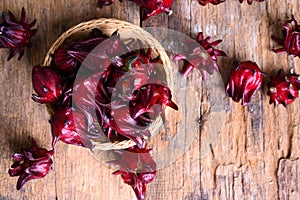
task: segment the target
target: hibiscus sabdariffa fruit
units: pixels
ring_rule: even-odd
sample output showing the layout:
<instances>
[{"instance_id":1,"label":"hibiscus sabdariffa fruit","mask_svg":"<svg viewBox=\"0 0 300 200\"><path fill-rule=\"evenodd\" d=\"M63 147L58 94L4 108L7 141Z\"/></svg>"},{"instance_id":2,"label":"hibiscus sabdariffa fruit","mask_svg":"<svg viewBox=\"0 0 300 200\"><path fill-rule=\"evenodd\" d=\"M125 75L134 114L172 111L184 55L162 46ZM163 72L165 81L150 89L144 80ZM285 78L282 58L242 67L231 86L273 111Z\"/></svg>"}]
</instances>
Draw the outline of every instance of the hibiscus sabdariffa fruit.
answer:
<instances>
[{"instance_id":1,"label":"hibiscus sabdariffa fruit","mask_svg":"<svg viewBox=\"0 0 300 200\"><path fill-rule=\"evenodd\" d=\"M54 153L54 149L49 151L43 148L41 148L37 145L35 140L32 140L32 144L30 148L26 150L25 150L21 153L17 153L13 154L12 159L13 157L14 162L9 170L9 175L12 176L19 176L19 178L17 184L17 189L20 190L26 182L30 181L30 180L42 178L46 176L52 167L53 162L52 157Z\"/></svg>"},{"instance_id":2,"label":"hibiscus sabdariffa fruit","mask_svg":"<svg viewBox=\"0 0 300 200\"><path fill-rule=\"evenodd\" d=\"M173 6L174 0L128 0L135 3L143 9L145 13L144 12L143 20L145 20L155 15L162 13L172 14L171 8L172 4ZM105 6L110 5L115 1L113 0L100 0L98 1L98 5L101 9L102 8ZM121 0L120 0L121 2L123 1Z\"/></svg>"},{"instance_id":3,"label":"hibiscus sabdariffa fruit","mask_svg":"<svg viewBox=\"0 0 300 200\"><path fill-rule=\"evenodd\" d=\"M61 141L65 143L90 148L92 148L91 142L86 138L84 136L87 127L86 126L86 121L82 112L75 112L75 110L68 106L67 107L63 107L58 110L57 111L54 115L52 115L50 120L48 121L51 125L52 137L53 141L52 142L52 146L54 147L57 141ZM73 119L76 117L76 120Z\"/></svg>"},{"instance_id":4,"label":"hibiscus sabdariffa fruit","mask_svg":"<svg viewBox=\"0 0 300 200\"><path fill-rule=\"evenodd\" d=\"M282 46L281 48L273 49L273 50L275 53L286 52L291 55L300 57L300 27L294 17L293 15L292 18L293 19L286 21L285 25L284 23L283 36L285 38L279 38L272 35L272 40L273 38L274 42Z\"/></svg>"},{"instance_id":5,"label":"hibiscus sabdariffa fruit","mask_svg":"<svg viewBox=\"0 0 300 200\"><path fill-rule=\"evenodd\" d=\"M138 200L146 200L146 185L153 181L156 175L156 164L151 155L152 149L146 149L146 147L141 148L134 146L127 149L115 151L115 154L117 154L118 159L114 161L110 161L109 164L117 165L119 169L112 174L117 175L121 175L121 177L125 183L131 186L135 193Z\"/></svg>"},{"instance_id":6,"label":"hibiscus sabdariffa fruit","mask_svg":"<svg viewBox=\"0 0 300 200\"><path fill-rule=\"evenodd\" d=\"M174 0L130 0L134 2L142 8L144 9L145 13L144 17L143 15L143 20L145 20L153 16L161 13L164 12L168 14L172 14L171 7L174 2Z\"/></svg>"},{"instance_id":7,"label":"hibiscus sabdariffa fruit","mask_svg":"<svg viewBox=\"0 0 300 200\"><path fill-rule=\"evenodd\" d=\"M222 40L217 40L213 42L210 42L210 37L208 37L204 38L203 33L199 32L196 38L196 42L197 41L199 45L194 47L191 49L185 52L175 55L173 59L175 61L183 60L185 63L183 69L181 73L182 73L184 77L188 75L194 68L200 70L203 79L206 80L208 74L213 74L214 70L215 71L219 72L220 71L219 67L217 63L217 57L220 56L226 56L225 52L215 48L216 46L222 42ZM208 62L207 56L211 57L212 62Z\"/></svg>"},{"instance_id":8,"label":"hibiscus sabdariffa fruit","mask_svg":"<svg viewBox=\"0 0 300 200\"><path fill-rule=\"evenodd\" d=\"M230 75L230 78L226 88L226 95L232 98L233 101L238 102L242 99L242 103L244 106L249 104L251 98L254 94L261 86L264 75L263 73L255 62L250 61L246 61L238 64L237 65L232 71Z\"/></svg>"},{"instance_id":9,"label":"hibiscus sabdariffa fruit","mask_svg":"<svg viewBox=\"0 0 300 200\"><path fill-rule=\"evenodd\" d=\"M50 103L54 103L59 100L60 97L63 91L63 81L61 75L56 71L48 67L45 67L38 65L33 68L32 73L32 81L33 87L37 94L32 94L32 99L36 102L44 104L45 103L49 104Z\"/></svg>"},{"instance_id":10,"label":"hibiscus sabdariffa fruit","mask_svg":"<svg viewBox=\"0 0 300 200\"><path fill-rule=\"evenodd\" d=\"M3 12L2 15L2 21L0 25L0 48L6 48L10 49L10 53L8 59L9 60L13 57L19 52L19 56L18 59L20 60L23 55L24 55L24 51L25 47L30 47L31 45L30 40L32 36L36 34L37 30L35 29L30 29L35 25L36 21L36 20L28 24L27 22L25 9L23 7L22 10L21 17L20 21L17 20L14 14L9 11L7 16L7 14Z\"/></svg>"},{"instance_id":11,"label":"hibiscus sabdariffa fruit","mask_svg":"<svg viewBox=\"0 0 300 200\"><path fill-rule=\"evenodd\" d=\"M294 102L295 99L299 96L300 84L300 76L297 74L287 74L285 73L281 70L280 69L275 77L271 77L271 81L268 85L268 91L267 93L270 97L270 104L272 104L273 103L276 107L279 103L286 107L290 104Z\"/></svg>"},{"instance_id":12,"label":"hibiscus sabdariffa fruit","mask_svg":"<svg viewBox=\"0 0 300 200\"><path fill-rule=\"evenodd\" d=\"M54 67L61 73L66 76L74 76L82 63L95 47L96 47L101 43L108 38L108 36L104 34L99 30L97 29L93 29L89 36L91 38L81 42L74 42L70 44L66 44L61 46L56 50L52 56L54 60L55 64ZM89 63L85 62L86 65L87 63L87 67L91 66L98 66L95 62L99 59L100 55L97 55L95 59L90 61L93 63Z\"/></svg>"}]
</instances>

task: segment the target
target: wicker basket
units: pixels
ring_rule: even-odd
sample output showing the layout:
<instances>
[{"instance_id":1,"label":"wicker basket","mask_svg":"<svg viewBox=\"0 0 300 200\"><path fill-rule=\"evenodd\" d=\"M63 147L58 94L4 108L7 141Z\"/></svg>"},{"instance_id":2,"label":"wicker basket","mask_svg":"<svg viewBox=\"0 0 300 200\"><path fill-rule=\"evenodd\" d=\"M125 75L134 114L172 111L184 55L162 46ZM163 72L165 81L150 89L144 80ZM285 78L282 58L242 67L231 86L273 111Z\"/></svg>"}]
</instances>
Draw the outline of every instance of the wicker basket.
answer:
<instances>
[{"instance_id":1,"label":"wicker basket","mask_svg":"<svg viewBox=\"0 0 300 200\"><path fill-rule=\"evenodd\" d=\"M118 31L123 41L137 39L146 44L153 49L152 56L155 57L159 55L162 63L164 67L165 77L167 83L171 90L173 89L173 82L171 73L172 73L170 61L168 56L165 51L161 45L152 35L141 28L128 22L114 19L99 18L101 19L97 19L81 23L71 28L60 36L54 43L51 47L46 56L43 63L43 66L50 66L52 61L52 57L50 55L54 53L58 47L60 47L62 44L74 41L80 41L88 36L92 29L97 28L101 30L105 34L110 36L113 32ZM93 144L95 145L95 149L104 150L121 149L125 149L136 144L133 141L129 140L116 141L112 142L94 141L90 139ZM158 131L162 124L162 120L159 116L149 127L151 133ZM50 115L54 112L48 104L47 108ZM125 34L130 32L130 34Z\"/></svg>"}]
</instances>

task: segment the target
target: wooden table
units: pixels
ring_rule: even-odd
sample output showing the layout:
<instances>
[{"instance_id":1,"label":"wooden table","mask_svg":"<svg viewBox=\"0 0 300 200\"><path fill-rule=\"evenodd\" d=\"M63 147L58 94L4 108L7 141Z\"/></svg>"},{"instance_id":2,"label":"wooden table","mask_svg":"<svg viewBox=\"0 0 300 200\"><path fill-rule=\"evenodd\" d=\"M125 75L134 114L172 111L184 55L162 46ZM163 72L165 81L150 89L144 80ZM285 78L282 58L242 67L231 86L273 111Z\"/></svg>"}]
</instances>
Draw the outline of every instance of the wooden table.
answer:
<instances>
[{"instance_id":1,"label":"wooden table","mask_svg":"<svg viewBox=\"0 0 300 200\"><path fill-rule=\"evenodd\" d=\"M1 0L0 7L2 11L11 10L18 18L22 7L26 8L29 20L37 19L38 34L32 39L33 47L26 50L25 56L19 61L15 58L7 62L8 51L1 48L0 87L1 101L0 164L0 200L35 199L134 199L134 194L129 186L125 185L119 177L111 175L113 171L100 162L87 149L58 143L54 160L54 169L44 179L29 181L20 192L15 189L17 178L10 178L7 172L12 162L11 154L30 144L30 138L36 138L38 144L50 149L51 136L48 121L49 117L44 106L34 103L30 98L32 93L31 76L32 67L37 64L41 64L48 49L58 36L72 26L90 19L102 17L112 17L125 20L144 27L153 26L173 29L194 37L199 31L203 31L205 36L211 36L213 40L220 39L224 41L217 47L227 52L227 57L220 58L218 62L221 68L223 80L227 82L231 70L235 61L254 60L267 75L274 75L281 68L287 71L293 69L300 74L300 60L284 53L276 54L270 51L273 45L270 37L271 33L280 34L280 25L292 15L300 21L300 3L296 0L268 0L262 3L255 2L250 6L246 3L241 4L236 0L229 0L217 6L210 5L203 7L195 0L176 0L173 9L173 15L169 17L163 14L141 23L139 8L131 2L120 3L117 1L111 6L101 10L96 8L97 0L45 0L41 1L25 0ZM191 200L206 199L300 199L300 135L300 100L298 99L286 109L282 105L275 108L268 103L269 98L266 94L266 78L263 87L254 97L247 108L226 98L225 124L210 152L203 157L200 156L201 144L201 136L206 135L205 123L209 118L205 119L208 109L206 100L208 95L198 72L194 72L188 79L188 84L194 87L195 96L190 93L186 101L189 110L194 110L201 121L197 130L191 130L186 125L185 132L196 131L197 135L186 153L181 156L174 162L159 171L155 180L148 186L148 199L187 199ZM195 113L191 115L187 114L186 121L193 121Z\"/></svg>"}]
</instances>

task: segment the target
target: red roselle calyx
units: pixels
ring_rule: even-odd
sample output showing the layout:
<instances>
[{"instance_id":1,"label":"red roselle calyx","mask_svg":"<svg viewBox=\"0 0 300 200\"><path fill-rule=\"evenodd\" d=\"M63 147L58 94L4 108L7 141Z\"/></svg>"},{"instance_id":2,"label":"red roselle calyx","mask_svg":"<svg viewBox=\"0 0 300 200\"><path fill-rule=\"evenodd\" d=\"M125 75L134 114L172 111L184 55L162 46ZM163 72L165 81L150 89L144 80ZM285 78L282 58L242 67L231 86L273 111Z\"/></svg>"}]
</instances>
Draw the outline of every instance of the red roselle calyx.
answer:
<instances>
[{"instance_id":1,"label":"red roselle calyx","mask_svg":"<svg viewBox=\"0 0 300 200\"><path fill-rule=\"evenodd\" d=\"M102 36L104 37L99 37L90 39L82 42L75 42L68 45L65 45L58 48L55 52L53 56L55 64L56 69L57 69L61 72L66 75L72 75L77 72L77 70L92 50L98 45L102 42L107 39L107 36ZM99 65L97 65L97 61L94 62L96 63L87 63L87 62L84 64L89 64L88 67L93 68L99 67ZM100 56L99 58L95 58L97 59L101 59Z\"/></svg>"},{"instance_id":2,"label":"red roselle calyx","mask_svg":"<svg viewBox=\"0 0 300 200\"><path fill-rule=\"evenodd\" d=\"M292 16L292 19L287 21L284 25L283 33L284 37L283 39L275 37L274 35L271 36L274 41L275 42L282 46L282 47L277 49L273 49L273 50L275 53L286 52L292 55L300 57L300 27L297 23L297 22L294 18L294 16Z\"/></svg>"},{"instance_id":3,"label":"red roselle calyx","mask_svg":"<svg viewBox=\"0 0 300 200\"><path fill-rule=\"evenodd\" d=\"M174 0L132 0L128 0L134 2L139 6L145 11L145 13L143 17L143 20L145 20L153 16L161 13L164 12L170 15L171 13L172 15L171 7L174 2ZM110 5L113 3L113 0L98 0L98 6L101 8L105 6Z\"/></svg>"},{"instance_id":4,"label":"red roselle calyx","mask_svg":"<svg viewBox=\"0 0 300 200\"><path fill-rule=\"evenodd\" d=\"M264 74L263 73L259 68L255 62L249 61L244 61L246 62L242 62L235 67L232 71L230 77L229 83L227 84L226 91L226 95L232 98L234 102L239 102L241 98L242 99L242 103L245 107L250 101L253 95L261 86Z\"/></svg>"},{"instance_id":5,"label":"red roselle calyx","mask_svg":"<svg viewBox=\"0 0 300 200\"><path fill-rule=\"evenodd\" d=\"M140 7L144 9L145 13L144 17L143 15L143 20L145 20L153 16L161 13L164 12L170 15L171 13L172 15L171 7L174 2L174 0L146 0L148 1L142 0L130 0L132 1L139 5Z\"/></svg>"},{"instance_id":6,"label":"red roselle calyx","mask_svg":"<svg viewBox=\"0 0 300 200\"><path fill-rule=\"evenodd\" d=\"M220 43L222 42L222 40L218 40L213 42L210 42L210 37L206 37L204 40L203 34L204 33L200 32L197 37L196 40L200 45L202 47L195 47L192 52L185 52L181 54L176 55L173 59L175 61L181 60L185 60L187 64L185 64L182 72L183 76L187 76L192 70L194 68L200 70L203 79L206 80L207 74L211 74L215 71L219 71L219 67L217 63L217 57L220 56L226 56L226 55L223 51L213 48L216 46ZM210 56L212 61L213 61L213 64L207 64L206 61L207 61L207 57L206 53ZM202 49L203 47L206 52L205 54Z\"/></svg>"},{"instance_id":7,"label":"red roselle calyx","mask_svg":"<svg viewBox=\"0 0 300 200\"><path fill-rule=\"evenodd\" d=\"M215 5L225 2L225 0L198 0L200 4L200 5L204 6L209 3L213 4L214 5Z\"/></svg>"},{"instance_id":8,"label":"red roselle calyx","mask_svg":"<svg viewBox=\"0 0 300 200\"><path fill-rule=\"evenodd\" d=\"M176 104L172 101L172 97L171 90L167 87L160 84L156 84L152 83L154 84L149 84L142 86L139 90L135 91L132 97L132 99L130 103L131 109L132 107L131 115L134 119L146 113L150 113L151 114L155 113L157 115L162 114L160 113L164 114L164 110L167 105L175 110L179 110ZM155 119L158 116L154 116Z\"/></svg>"},{"instance_id":9,"label":"red roselle calyx","mask_svg":"<svg viewBox=\"0 0 300 200\"><path fill-rule=\"evenodd\" d=\"M146 126L150 123L142 119L133 119L130 114L129 107L125 104L120 104L120 106L118 102L115 102L111 111L110 110L111 117L108 122L109 128L110 128L114 131L116 135L121 135L126 137L133 141L141 148L145 144L145 140L144 137L149 137L150 135L150 131L148 130L148 126ZM104 128L106 128L105 125Z\"/></svg>"},{"instance_id":10,"label":"red roselle calyx","mask_svg":"<svg viewBox=\"0 0 300 200\"><path fill-rule=\"evenodd\" d=\"M33 68L32 75L32 81L33 87L37 94L38 95L32 94L32 98L35 102L42 103L48 103L46 104L54 103L59 99L63 91L63 83L62 78L58 73L58 72L48 67L45 67L38 65Z\"/></svg>"},{"instance_id":11,"label":"red roselle calyx","mask_svg":"<svg viewBox=\"0 0 300 200\"><path fill-rule=\"evenodd\" d=\"M68 75L76 72L79 66L77 65L79 65L77 60L72 57L74 56L69 55L68 52L69 46L65 45L58 48L55 52L53 56L55 64L55 68L57 69L64 74L66 74Z\"/></svg>"},{"instance_id":12,"label":"red roselle calyx","mask_svg":"<svg viewBox=\"0 0 300 200\"><path fill-rule=\"evenodd\" d=\"M25 47L29 47L31 46L30 41L31 37L36 34L37 29L30 29L35 25L36 21L37 20L35 20L29 24L27 22L26 17L26 13L24 8L22 8L21 18L19 22L14 15L14 14L9 11L7 16L7 14L3 12L2 15L2 22L0 25L0 48L8 48L10 49L10 53L8 59L9 60L13 57L19 52L19 56L18 59L20 60L23 55L24 55L24 51Z\"/></svg>"},{"instance_id":13,"label":"red roselle calyx","mask_svg":"<svg viewBox=\"0 0 300 200\"><path fill-rule=\"evenodd\" d=\"M131 52L124 58L122 58L122 65L119 67L113 67L112 69L106 70L102 77L105 81L105 85L109 87L113 87L113 88L118 90L119 94L127 94L126 99L130 98L129 96L136 90L148 82L160 82L156 78L155 81L153 76L155 76L156 72L155 64L159 62L160 58L159 56L153 59L151 57L152 48L147 51L143 49L139 52ZM118 81L118 85L117 88L114 87Z\"/></svg>"},{"instance_id":14,"label":"red roselle calyx","mask_svg":"<svg viewBox=\"0 0 300 200\"><path fill-rule=\"evenodd\" d=\"M52 139L53 139L52 144L53 148L56 143L59 140L65 143L80 146L91 148L92 146L89 140L84 137L86 129L87 129L86 122L85 118L83 114L79 112L75 112L72 108L68 107L63 107L59 109L58 109L55 114L50 117L52 118L48 121L51 125Z\"/></svg>"},{"instance_id":15,"label":"red roselle calyx","mask_svg":"<svg viewBox=\"0 0 300 200\"><path fill-rule=\"evenodd\" d=\"M105 88L101 79L100 78L100 73L97 73L83 80L78 82L74 87L74 91L75 95L73 97L73 101L78 108L82 111L93 112L96 108L98 104L102 105L106 105L110 103L110 97Z\"/></svg>"},{"instance_id":16,"label":"red roselle calyx","mask_svg":"<svg viewBox=\"0 0 300 200\"><path fill-rule=\"evenodd\" d=\"M69 74L73 71L73 74L77 72L77 68L82 65L90 70L97 72L104 70L110 65L113 64L117 66L120 66L124 64L121 55L126 52L130 51L129 47L124 44L121 40L118 31L115 31L110 38L109 38L97 29L93 29L94 34L93 38L82 42L74 42L69 45L69 47L65 48L64 55L60 54L54 55L56 62L56 67L61 71L65 71L62 69L68 69ZM70 65L65 61L70 60ZM97 46L101 44L101 50ZM72 69L76 69L75 71Z\"/></svg>"},{"instance_id":17,"label":"red roselle calyx","mask_svg":"<svg viewBox=\"0 0 300 200\"><path fill-rule=\"evenodd\" d=\"M271 81L268 85L268 91L267 93L270 97L270 104L274 103L275 106L279 105L277 104L281 104L286 107L293 102L299 96L300 84L300 76L297 74L286 74L281 70L280 69L278 73L275 77L271 77Z\"/></svg>"},{"instance_id":18,"label":"red roselle calyx","mask_svg":"<svg viewBox=\"0 0 300 200\"><path fill-rule=\"evenodd\" d=\"M263 2L265 0L247 0L247 2L250 6L251 5L253 1L259 2ZM243 3L244 0L239 0L241 4L242 3Z\"/></svg>"},{"instance_id":19,"label":"red roselle calyx","mask_svg":"<svg viewBox=\"0 0 300 200\"><path fill-rule=\"evenodd\" d=\"M125 150L120 150L114 151L119 155L119 159L108 163L118 165L119 169L112 174L116 175L120 175L126 184L130 185L133 189L135 193L138 200L146 200L146 185L153 181L156 175L156 164L150 154L152 150L145 147L139 149L136 145Z\"/></svg>"},{"instance_id":20,"label":"red roselle calyx","mask_svg":"<svg viewBox=\"0 0 300 200\"><path fill-rule=\"evenodd\" d=\"M12 159L13 157L14 162L9 170L9 175L12 176L19 176L19 178L17 184L17 188L18 190L22 188L25 183L31 180L45 177L48 173L51 168L52 168L52 164L53 162L52 157L54 153L54 150L49 151L43 148L38 147L35 140L32 140L32 144L30 148L27 150L25 150L21 153L17 153L13 154Z\"/></svg>"}]
</instances>

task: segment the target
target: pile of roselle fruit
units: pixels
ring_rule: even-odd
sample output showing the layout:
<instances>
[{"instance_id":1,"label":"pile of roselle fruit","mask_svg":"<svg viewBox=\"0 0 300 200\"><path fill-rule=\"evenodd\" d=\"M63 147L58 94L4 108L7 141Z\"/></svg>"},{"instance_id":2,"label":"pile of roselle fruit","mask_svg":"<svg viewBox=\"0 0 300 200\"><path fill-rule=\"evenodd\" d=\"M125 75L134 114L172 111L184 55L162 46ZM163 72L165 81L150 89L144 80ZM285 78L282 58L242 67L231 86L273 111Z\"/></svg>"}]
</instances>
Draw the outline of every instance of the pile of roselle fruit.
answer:
<instances>
[{"instance_id":1,"label":"pile of roselle fruit","mask_svg":"<svg viewBox=\"0 0 300 200\"><path fill-rule=\"evenodd\" d=\"M49 161L42 164L48 167L40 168L36 162L35 168L30 165L30 170L37 171L44 176L52 163L51 157L55 148L55 144L59 141L92 149L94 148L92 141L104 136L114 141L132 140L136 145L124 150L115 151L118 159L109 163L119 166L119 170L113 174L120 174L125 183L129 184L134 190L139 200L145 198L146 185L154 179L156 172L156 165L150 154L151 150L146 148L146 138L150 137L149 125L159 116L164 116L166 105L176 110L177 106L172 100L172 95L170 90L162 80L156 79L157 67L163 66L155 64L161 61L159 57L152 58L152 49L131 50L121 39L117 31L113 33L110 38L97 29L93 29L88 38L83 41L67 43L59 47L52 56L53 60L50 67L37 65L32 70L32 84L36 93L31 96L35 102L46 104L53 113L49 121L51 125L53 151L41 150L41 154L33 159L46 159ZM27 165L30 159L25 159L23 164L16 160L20 164L9 171L11 175L16 175L19 170ZM29 179L19 178L18 189ZM33 173L29 173L24 172L28 178L39 178ZM32 148L36 148L35 141ZM117 98L113 95L117 93Z\"/></svg>"},{"instance_id":2,"label":"pile of roselle fruit","mask_svg":"<svg viewBox=\"0 0 300 200\"><path fill-rule=\"evenodd\" d=\"M52 157L55 151L55 146L58 141L93 149L94 145L91 141L105 136L113 143L120 141L130 140L137 144L123 150L115 150L116 160L109 162L120 167L114 174L121 176L125 183L130 185L135 192L138 199L145 199L146 185L152 181L156 174L156 165L150 154L152 149L147 149L146 138L151 137L149 128L152 122L162 115L164 119L166 105L178 111L177 105L172 100L171 91L157 73L161 72L162 64L157 64L161 62L160 56L153 58L152 48L133 50L121 40L117 31L110 36L105 35L99 29L93 29L84 41L75 41L61 45L52 55L52 62L50 66L34 66L32 72L32 82L35 93L31 96L35 102L47 105L51 113L50 123L52 135L52 150L47 150L39 147L33 139L31 148L13 155L14 163L9 170L10 176L19 176L16 189L21 189L26 182L33 179L41 178L47 175L53 163ZM21 39L23 47L19 52L23 55L24 44L30 44L30 39L36 30L31 30L33 23L27 26L25 10L23 8L21 22L20 24L10 12L8 17L4 13L2 28L4 34L1 38L2 44L13 41L16 45ZM16 51L14 47L9 60ZM5 37L4 33L15 38Z\"/></svg>"},{"instance_id":3,"label":"pile of roselle fruit","mask_svg":"<svg viewBox=\"0 0 300 200\"><path fill-rule=\"evenodd\" d=\"M147 149L147 139L150 135L149 127L154 120L160 116L164 119L166 105L178 111L177 105L172 101L171 91L165 83L157 77L157 65L160 61L160 57L152 58L152 48L133 50L121 40L117 31L110 36L105 35L99 29L93 29L86 40L66 43L59 47L52 56L51 66L34 66L32 73L32 83L36 94L31 95L34 101L48 106L52 112L49 122L51 126L52 138L52 149L49 150L39 147L33 139L30 148L20 153L14 153L13 158L14 162L9 171L9 176L19 176L16 189L21 189L26 182L46 176L52 167L56 143L60 141L70 144L93 149L94 145L91 141L104 136L113 142L132 140L136 145L122 150L115 150L116 160L108 162L120 168L113 174L120 175L124 182L132 187L138 199L145 199L146 185L155 179L156 172L156 164L151 155L151 149ZM203 33L200 32L195 40L200 44L191 51L186 51L174 56L173 61L180 61L183 77L188 76L194 68L199 70L205 82L208 75L220 71L217 61L217 57L226 56L225 52L215 48L222 40L210 42L210 37L204 38ZM254 61L243 61L234 65L225 92L235 102L242 100L242 105L247 106L250 102L252 97L262 85L263 79L267 76ZM23 7L20 22L11 12L2 14L2 20L0 26L0 48L10 48L9 60L19 52L19 59L23 56L25 47L31 47L30 38L36 34L36 29L32 29L36 22L27 23L25 11ZM300 75L280 70L275 77L270 77L267 94L270 98L270 104L288 106L299 96L300 84ZM285 52L294 56L300 57L300 27L293 17L284 24L282 39L272 35L272 40L282 47L272 50L276 53ZM146 11L145 19L162 12L170 13L173 1L144 1L132 0ZM211 58L215 65L207 67L199 53L204 50ZM198 0L201 5L209 3L216 5L226 0ZM99 7L111 4L114 0L99 0ZM114 96L116 87L121 82L117 92L118 97ZM98 45L102 45L101 50L93 51ZM83 70L79 78L77 77L79 70ZM250 5L254 0L246 0ZM255 0L259 3L264 0Z\"/></svg>"}]
</instances>

